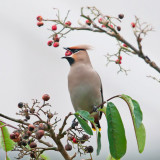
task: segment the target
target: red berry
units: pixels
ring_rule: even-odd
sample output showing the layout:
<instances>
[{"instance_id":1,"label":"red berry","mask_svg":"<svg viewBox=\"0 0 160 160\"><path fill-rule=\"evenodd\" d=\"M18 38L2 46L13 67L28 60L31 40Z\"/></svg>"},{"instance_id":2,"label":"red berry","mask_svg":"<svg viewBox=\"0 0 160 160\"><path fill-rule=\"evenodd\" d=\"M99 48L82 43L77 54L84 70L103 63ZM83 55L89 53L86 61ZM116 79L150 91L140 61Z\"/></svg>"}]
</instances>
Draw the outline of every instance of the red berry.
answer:
<instances>
[{"instance_id":1,"label":"red berry","mask_svg":"<svg viewBox=\"0 0 160 160\"><path fill-rule=\"evenodd\" d=\"M35 126L31 124L29 126L28 124L28 129L29 131L33 131L35 128Z\"/></svg>"},{"instance_id":2,"label":"red berry","mask_svg":"<svg viewBox=\"0 0 160 160\"><path fill-rule=\"evenodd\" d=\"M39 21L38 23L37 21L37 26L41 27L42 26L45 24L41 21Z\"/></svg>"},{"instance_id":3,"label":"red berry","mask_svg":"<svg viewBox=\"0 0 160 160\"><path fill-rule=\"evenodd\" d=\"M120 14L117 16L121 19L125 18L124 17L124 14Z\"/></svg>"},{"instance_id":4,"label":"red berry","mask_svg":"<svg viewBox=\"0 0 160 160\"><path fill-rule=\"evenodd\" d=\"M132 28L136 28L134 27L136 26L134 22L131 23Z\"/></svg>"},{"instance_id":5,"label":"red berry","mask_svg":"<svg viewBox=\"0 0 160 160\"><path fill-rule=\"evenodd\" d=\"M122 60L118 59L114 62L117 64L121 64L121 61Z\"/></svg>"},{"instance_id":6,"label":"red berry","mask_svg":"<svg viewBox=\"0 0 160 160\"><path fill-rule=\"evenodd\" d=\"M124 42L123 47L128 47Z\"/></svg>"},{"instance_id":7,"label":"red berry","mask_svg":"<svg viewBox=\"0 0 160 160\"><path fill-rule=\"evenodd\" d=\"M57 30L57 25L53 25L52 27L52 31L53 29L54 31Z\"/></svg>"},{"instance_id":8,"label":"red berry","mask_svg":"<svg viewBox=\"0 0 160 160\"><path fill-rule=\"evenodd\" d=\"M65 56L69 56L72 55L72 52L68 50L65 52Z\"/></svg>"},{"instance_id":9,"label":"red berry","mask_svg":"<svg viewBox=\"0 0 160 160\"><path fill-rule=\"evenodd\" d=\"M37 139L41 139L44 135L44 130L38 130L36 133L36 137Z\"/></svg>"},{"instance_id":10,"label":"red berry","mask_svg":"<svg viewBox=\"0 0 160 160\"><path fill-rule=\"evenodd\" d=\"M59 46L59 42L55 42L53 45L54 47L58 47Z\"/></svg>"},{"instance_id":11,"label":"red berry","mask_svg":"<svg viewBox=\"0 0 160 160\"><path fill-rule=\"evenodd\" d=\"M109 27L113 28L113 25L112 24L108 24Z\"/></svg>"},{"instance_id":12,"label":"red berry","mask_svg":"<svg viewBox=\"0 0 160 160\"><path fill-rule=\"evenodd\" d=\"M91 25L91 21L87 19L86 22L87 25Z\"/></svg>"},{"instance_id":13,"label":"red berry","mask_svg":"<svg viewBox=\"0 0 160 160\"><path fill-rule=\"evenodd\" d=\"M52 39L51 41L50 39L47 43L48 46L51 46L53 43Z\"/></svg>"},{"instance_id":14,"label":"red berry","mask_svg":"<svg viewBox=\"0 0 160 160\"><path fill-rule=\"evenodd\" d=\"M73 138L73 143L78 143L76 139L77 138Z\"/></svg>"},{"instance_id":15,"label":"red berry","mask_svg":"<svg viewBox=\"0 0 160 160\"><path fill-rule=\"evenodd\" d=\"M43 19L42 16L37 16L37 20L40 21L44 20Z\"/></svg>"},{"instance_id":16,"label":"red berry","mask_svg":"<svg viewBox=\"0 0 160 160\"><path fill-rule=\"evenodd\" d=\"M38 145L34 142L31 142L29 146L31 147L29 148L36 148L37 146Z\"/></svg>"},{"instance_id":17,"label":"red berry","mask_svg":"<svg viewBox=\"0 0 160 160\"><path fill-rule=\"evenodd\" d=\"M65 22L65 25L70 26L71 26L71 22L70 21L66 21L68 22Z\"/></svg>"},{"instance_id":18,"label":"red berry","mask_svg":"<svg viewBox=\"0 0 160 160\"><path fill-rule=\"evenodd\" d=\"M103 19L101 18L99 18L98 21L100 23L102 23Z\"/></svg>"},{"instance_id":19,"label":"red berry","mask_svg":"<svg viewBox=\"0 0 160 160\"><path fill-rule=\"evenodd\" d=\"M122 60L122 56L119 56L118 59L121 60Z\"/></svg>"},{"instance_id":20,"label":"red berry","mask_svg":"<svg viewBox=\"0 0 160 160\"><path fill-rule=\"evenodd\" d=\"M47 94L44 94L42 97L42 98L44 101L48 101L50 98L51 97Z\"/></svg>"},{"instance_id":21,"label":"red berry","mask_svg":"<svg viewBox=\"0 0 160 160\"><path fill-rule=\"evenodd\" d=\"M106 27L103 23L102 28L106 28Z\"/></svg>"},{"instance_id":22,"label":"red berry","mask_svg":"<svg viewBox=\"0 0 160 160\"><path fill-rule=\"evenodd\" d=\"M57 34L53 37L54 42L59 42L59 38Z\"/></svg>"}]
</instances>

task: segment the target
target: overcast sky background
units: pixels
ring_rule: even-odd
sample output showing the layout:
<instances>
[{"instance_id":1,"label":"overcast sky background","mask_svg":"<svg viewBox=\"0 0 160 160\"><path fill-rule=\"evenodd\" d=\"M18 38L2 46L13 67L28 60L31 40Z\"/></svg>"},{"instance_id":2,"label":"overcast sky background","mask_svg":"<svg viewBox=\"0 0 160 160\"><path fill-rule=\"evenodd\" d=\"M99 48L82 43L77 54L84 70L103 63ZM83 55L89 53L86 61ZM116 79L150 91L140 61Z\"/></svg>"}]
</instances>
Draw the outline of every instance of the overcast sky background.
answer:
<instances>
[{"instance_id":1,"label":"overcast sky background","mask_svg":"<svg viewBox=\"0 0 160 160\"><path fill-rule=\"evenodd\" d=\"M67 61L61 59L65 52L62 48L79 44L88 44L94 46L94 50L88 52L91 59L93 66L97 71L102 79L104 95L105 100L117 94L126 94L137 100L141 106L143 112L144 124L146 128L146 144L144 152L139 155L135 136L129 111L125 103L118 99L113 101L117 105L123 120L126 131L127 141L127 150L126 155L121 159L126 160L156 160L160 159L159 149L160 137L160 124L160 104L159 99L160 83L159 83L145 76L150 75L160 78L159 74L136 56L132 55L131 56L123 55L122 66L127 69L131 70L127 76L123 73L117 74L118 68L115 64L111 64L107 67L104 55L108 53L113 53L117 51L116 40L103 34L94 33L83 31L79 32L75 31L67 35L67 38L60 41L60 48L47 47L48 38L51 33L46 29L51 27L52 23L49 22L40 28L36 26L36 16L41 15L45 18L54 18L55 14L54 7L59 8L62 17L66 15L67 10L71 9L69 20L76 26L80 13L81 6L95 6L101 10L104 14L116 16L122 12L125 16L121 25L122 29L121 34L132 44L136 45L135 39L132 33L132 29L129 24L134 21L134 15L138 16L141 20L153 25L155 32L149 33L147 37L142 41L144 53L157 63L160 67L160 55L159 51L160 45L160 23L159 18L160 12L159 8L160 4L158 0L130 0L132 1L125 0L113 1L101 0L97 1L89 0L46 0L48 1L40 0L29 1L27 0L15 0L11 1L7 0L1 1L0 6L0 91L1 103L0 108L2 113L12 117L19 118L14 113L18 111L17 104L21 101L31 103L31 99L36 98L40 100L44 93L48 93L51 97L50 101L53 106L52 111L56 110L62 119L69 111L73 111L68 91L67 82L67 77L69 70L69 65ZM109 152L106 122L104 116L101 121L102 127L102 148L100 156L94 156L94 160L105 160ZM59 153L51 152L48 156L61 160L63 159ZM4 160L4 152L0 149L0 160ZM96 151L96 141L93 137L92 142ZM12 152L9 156L13 157ZM12 124L16 123L6 121ZM81 159L77 157L76 160Z\"/></svg>"}]
</instances>

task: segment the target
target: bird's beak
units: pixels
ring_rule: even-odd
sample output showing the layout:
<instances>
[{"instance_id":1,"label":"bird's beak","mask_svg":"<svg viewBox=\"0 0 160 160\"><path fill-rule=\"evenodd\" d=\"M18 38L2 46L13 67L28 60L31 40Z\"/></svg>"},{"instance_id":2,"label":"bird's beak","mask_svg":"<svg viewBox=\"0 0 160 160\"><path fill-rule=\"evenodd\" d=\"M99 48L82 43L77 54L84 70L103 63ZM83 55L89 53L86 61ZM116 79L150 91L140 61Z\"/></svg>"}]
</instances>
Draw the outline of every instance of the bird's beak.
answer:
<instances>
[{"instance_id":1,"label":"bird's beak","mask_svg":"<svg viewBox=\"0 0 160 160\"><path fill-rule=\"evenodd\" d=\"M67 56L61 57L63 60L64 58L67 59Z\"/></svg>"},{"instance_id":2,"label":"bird's beak","mask_svg":"<svg viewBox=\"0 0 160 160\"><path fill-rule=\"evenodd\" d=\"M66 47L63 47L63 49L68 50L70 48Z\"/></svg>"}]
</instances>

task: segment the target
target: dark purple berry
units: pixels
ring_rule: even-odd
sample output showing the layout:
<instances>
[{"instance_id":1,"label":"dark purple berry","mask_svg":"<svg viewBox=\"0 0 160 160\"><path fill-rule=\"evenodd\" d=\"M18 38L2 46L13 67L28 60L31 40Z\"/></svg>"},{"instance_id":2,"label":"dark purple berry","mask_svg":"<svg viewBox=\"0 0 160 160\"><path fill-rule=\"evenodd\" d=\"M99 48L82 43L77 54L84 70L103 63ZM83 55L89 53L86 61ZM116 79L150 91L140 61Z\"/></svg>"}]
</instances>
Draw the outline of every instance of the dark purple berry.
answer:
<instances>
[{"instance_id":1,"label":"dark purple berry","mask_svg":"<svg viewBox=\"0 0 160 160\"><path fill-rule=\"evenodd\" d=\"M67 151L71 151L72 150L72 146L68 143L69 144L65 145L65 150Z\"/></svg>"},{"instance_id":2,"label":"dark purple berry","mask_svg":"<svg viewBox=\"0 0 160 160\"><path fill-rule=\"evenodd\" d=\"M120 14L117 16L121 19L125 18L124 17L124 14Z\"/></svg>"},{"instance_id":3,"label":"dark purple berry","mask_svg":"<svg viewBox=\"0 0 160 160\"><path fill-rule=\"evenodd\" d=\"M19 108L22 108L23 107L23 103L21 102L19 102L18 105Z\"/></svg>"}]
</instances>

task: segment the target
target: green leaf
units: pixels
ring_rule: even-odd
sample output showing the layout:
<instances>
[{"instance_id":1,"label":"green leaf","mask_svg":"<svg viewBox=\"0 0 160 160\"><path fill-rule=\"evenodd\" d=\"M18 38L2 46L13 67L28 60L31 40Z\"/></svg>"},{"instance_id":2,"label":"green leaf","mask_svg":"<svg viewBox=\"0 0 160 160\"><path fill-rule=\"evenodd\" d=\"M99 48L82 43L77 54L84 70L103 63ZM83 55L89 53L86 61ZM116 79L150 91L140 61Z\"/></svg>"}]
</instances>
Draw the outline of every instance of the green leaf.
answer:
<instances>
[{"instance_id":1,"label":"green leaf","mask_svg":"<svg viewBox=\"0 0 160 160\"><path fill-rule=\"evenodd\" d=\"M4 127L0 128L0 134L1 132L0 139L0 143L3 149L3 150L7 152L12 150L14 148L15 144L10 138L10 135L8 130L7 127ZM0 126L4 125L4 123L0 122Z\"/></svg>"},{"instance_id":2,"label":"green leaf","mask_svg":"<svg viewBox=\"0 0 160 160\"><path fill-rule=\"evenodd\" d=\"M47 155L42 154L39 156L43 159L41 160L49 160L49 157L45 156Z\"/></svg>"},{"instance_id":3,"label":"green leaf","mask_svg":"<svg viewBox=\"0 0 160 160\"><path fill-rule=\"evenodd\" d=\"M98 134L97 132L97 155L99 155L101 148L101 134L97 129Z\"/></svg>"},{"instance_id":4,"label":"green leaf","mask_svg":"<svg viewBox=\"0 0 160 160\"><path fill-rule=\"evenodd\" d=\"M126 139L125 132L122 120L121 119L120 115L115 105L111 102L110 102L107 104L106 115L108 126L108 135L110 151L111 155L116 159L121 159L119 158L123 157L126 152L126 146L127 142Z\"/></svg>"},{"instance_id":5,"label":"green leaf","mask_svg":"<svg viewBox=\"0 0 160 160\"><path fill-rule=\"evenodd\" d=\"M142 112L140 108L140 106L137 101L132 99L132 101L134 108L135 122L137 127L139 128L140 124L141 125L143 117Z\"/></svg>"},{"instance_id":6,"label":"green leaf","mask_svg":"<svg viewBox=\"0 0 160 160\"><path fill-rule=\"evenodd\" d=\"M119 98L121 98L128 104L132 119L133 123L136 136L137 143L138 145L138 149L141 154L143 151L144 150L146 137L145 128L142 122L143 117L142 116L142 112L139 105L137 101L134 100L130 97L126 95L123 95Z\"/></svg>"},{"instance_id":7,"label":"green leaf","mask_svg":"<svg viewBox=\"0 0 160 160\"><path fill-rule=\"evenodd\" d=\"M76 114L77 113L83 118L86 120L87 120L94 123L94 117L91 117L90 113L86 111L82 110L80 110L75 113Z\"/></svg>"},{"instance_id":8,"label":"green leaf","mask_svg":"<svg viewBox=\"0 0 160 160\"><path fill-rule=\"evenodd\" d=\"M139 152L142 153L144 149L145 145L146 135L145 128L142 122L139 128L136 128L136 136L138 144Z\"/></svg>"},{"instance_id":9,"label":"green leaf","mask_svg":"<svg viewBox=\"0 0 160 160\"><path fill-rule=\"evenodd\" d=\"M110 155L109 155L106 160L121 160L119 159L115 159Z\"/></svg>"},{"instance_id":10,"label":"green leaf","mask_svg":"<svg viewBox=\"0 0 160 160\"><path fill-rule=\"evenodd\" d=\"M77 115L75 115L75 116L80 124L81 126L87 134L92 135L93 135L92 129L90 128L86 121L81 118Z\"/></svg>"}]
</instances>

